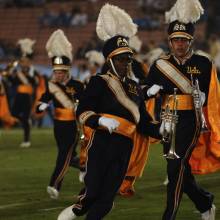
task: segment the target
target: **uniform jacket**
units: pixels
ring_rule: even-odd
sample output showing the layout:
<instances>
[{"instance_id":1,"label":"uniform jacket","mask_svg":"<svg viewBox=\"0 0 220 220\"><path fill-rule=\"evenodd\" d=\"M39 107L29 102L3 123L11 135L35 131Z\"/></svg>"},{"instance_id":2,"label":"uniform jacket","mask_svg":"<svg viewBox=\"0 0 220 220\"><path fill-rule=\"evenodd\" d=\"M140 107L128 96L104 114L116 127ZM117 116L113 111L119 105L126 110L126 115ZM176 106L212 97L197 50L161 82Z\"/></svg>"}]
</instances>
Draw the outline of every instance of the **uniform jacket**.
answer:
<instances>
[{"instance_id":1,"label":"uniform jacket","mask_svg":"<svg viewBox=\"0 0 220 220\"><path fill-rule=\"evenodd\" d=\"M159 127L154 124L149 123L152 119L145 109L144 97L143 96L142 91L138 84L134 81L127 78L123 80L119 80L115 75L108 71L106 74L99 74L92 77L80 101L79 106L77 110L77 116L81 123L94 129L98 129L98 121L102 114L107 114L117 116L123 118L136 125L138 130L142 133L158 137L159 135L158 129Z\"/></svg>"}]
</instances>

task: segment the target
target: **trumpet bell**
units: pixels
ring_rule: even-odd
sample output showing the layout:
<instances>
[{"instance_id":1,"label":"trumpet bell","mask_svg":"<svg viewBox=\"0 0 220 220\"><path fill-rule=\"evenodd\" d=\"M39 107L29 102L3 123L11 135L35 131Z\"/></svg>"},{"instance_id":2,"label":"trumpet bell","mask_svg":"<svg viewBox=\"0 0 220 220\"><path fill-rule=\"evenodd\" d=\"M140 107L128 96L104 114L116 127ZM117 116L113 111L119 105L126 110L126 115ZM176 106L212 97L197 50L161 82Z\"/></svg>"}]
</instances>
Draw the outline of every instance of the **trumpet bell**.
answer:
<instances>
[{"instance_id":1,"label":"trumpet bell","mask_svg":"<svg viewBox=\"0 0 220 220\"><path fill-rule=\"evenodd\" d=\"M80 140L84 140L85 139L85 135L82 133L80 136Z\"/></svg>"}]
</instances>

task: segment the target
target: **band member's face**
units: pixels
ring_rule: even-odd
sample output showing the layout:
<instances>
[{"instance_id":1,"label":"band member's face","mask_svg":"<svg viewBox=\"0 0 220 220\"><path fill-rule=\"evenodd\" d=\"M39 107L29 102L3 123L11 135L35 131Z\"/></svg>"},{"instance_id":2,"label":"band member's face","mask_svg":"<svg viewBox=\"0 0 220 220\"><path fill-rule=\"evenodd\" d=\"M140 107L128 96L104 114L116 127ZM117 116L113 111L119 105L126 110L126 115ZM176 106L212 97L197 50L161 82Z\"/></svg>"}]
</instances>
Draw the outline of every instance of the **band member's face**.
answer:
<instances>
[{"instance_id":1,"label":"band member's face","mask_svg":"<svg viewBox=\"0 0 220 220\"><path fill-rule=\"evenodd\" d=\"M21 69L23 73L27 73L29 70L31 64L30 59L26 57L22 57L19 62Z\"/></svg>"},{"instance_id":2,"label":"band member's face","mask_svg":"<svg viewBox=\"0 0 220 220\"><path fill-rule=\"evenodd\" d=\"M98 65L94 64L89 64L89 66L88 66L90 71L90 75L91 73L92 75L96 74L99 67Z\"/></svg>"},{"instance_id":3,"label":"band member's face","mask_svg":"<svg viewBox=\"0 0 220 220\"><path fill-rule=\"evenodd\" d=\"M66 70L54 70L53 72L55 81L61 83L65 82L68 78L68 71Z\"/></svg>"},{"instance_id":4,"label":"band member's face","mask_svg":"<svg viewBox=\"0 0 220 220\"><path fill-rule=\"evenodd\" d=\"M171 39L170 43L171 49L175 56L180 58L184 58L188 53L190 48L191 41L185 38L174 38L172 39Z\"/></svg>"},{"instance_id":5,"label":"band member's face","mask_svg":"<svg viewBox=\"0 0 220 220\"><path fill-rule=\"evenodd\" d=\"M124 54L115 55L117 56L113 57L113 62L116 70L118 74L122 77L127 76L129 68L129 64L130 65L132 61L132 57L131 54L127 53L122 53Z\"/></svg>"}]
</instances>

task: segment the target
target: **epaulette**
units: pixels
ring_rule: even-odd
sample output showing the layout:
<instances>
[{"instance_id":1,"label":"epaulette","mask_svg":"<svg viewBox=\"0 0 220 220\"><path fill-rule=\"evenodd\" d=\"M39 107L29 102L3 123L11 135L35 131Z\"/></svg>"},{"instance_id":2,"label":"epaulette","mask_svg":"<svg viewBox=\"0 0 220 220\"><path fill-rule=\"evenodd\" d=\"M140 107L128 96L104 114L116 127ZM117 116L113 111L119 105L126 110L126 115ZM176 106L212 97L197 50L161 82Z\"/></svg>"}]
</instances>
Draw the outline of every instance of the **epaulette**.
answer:
<instances>
[{"instance_id":1,"label":"epaulette","mask_svg":"<svg viewBox=\"0 0 220 220\"><path fill-rule=\"evenodd\" d=\"M169 59L171 55L169 54L161 54L163 55L159 56L160 57L156 60L160 59L164 59L165 60Z\"/></svg>"},{"instance_id":2,"label":"epaulette","mask_svg":"<svg viewBox=\"0 0 220 220\"><path fill-rule=\"evenodd\" d=\"M213 62L213 60L210 54L207 53L201 50L198 50L194 52L194 54L208 58L210 62Z\"/></svg>"}]
</instances>

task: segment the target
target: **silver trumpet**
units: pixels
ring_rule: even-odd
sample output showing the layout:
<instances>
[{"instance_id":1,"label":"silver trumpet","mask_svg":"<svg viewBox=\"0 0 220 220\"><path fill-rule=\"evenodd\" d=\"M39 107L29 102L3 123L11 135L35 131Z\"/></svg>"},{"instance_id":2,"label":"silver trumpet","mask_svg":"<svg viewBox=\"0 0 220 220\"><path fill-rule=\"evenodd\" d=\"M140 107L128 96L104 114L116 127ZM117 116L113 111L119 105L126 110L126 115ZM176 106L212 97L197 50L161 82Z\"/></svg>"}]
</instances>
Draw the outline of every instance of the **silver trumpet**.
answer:
<instances>
[{"instance_id":1,"label":"silver trumpet","mask_svg":"<svg viewBox=\"0 0 220 220\"><path fill-rule=\"evenodd\" d=\"M77 142L82 143L84 141L85 137L83 130L83 128L79 121L77 120L76 119L77 127L77 134L78 138L76 139L78 139ZM77 99L75 99L74 104L74 108L75 114L77 109L77 108L79 104L79 100Z\"/></svg>"},{"instance_id":2,"label":"silver trumpet","mask_svg":"<svg viewBox=\"0 0 220 220\"><path fill-rule=\"evenodd\" d=\"M7 76L13 74L13 72L16 68L18 66L19 62L20 61L16 60L12 62L8 64L7 64L6 68L1 71L0 75L5 76Z\"/></svg>"},{"instance_id":3,"label":"silver trumpet","mask_svg":"<svg viewBox=\"0 0 220 220\"><path fill-rule=\"evenodd\" d=\"M175 147L176 129L176 125L178 121L177 109L178 103L177 94L177 88L174 88L174 94L169 96L164 110L162 111L161 118L164 123L169 123L171 128L170 132L167 132L165 128L162 137L162 141L168 143L170 143L170 148L168 153L163 155L165 156L164 157L168 159L178 159L179 157L175 151ZM171 97L173 101L173 105L171 110L170 106L170 101Z\"/></svg>"},{"instance_id":4,"label":"silver trumpet","mask_svg":"<svg viewBox=\"0 0 220 220\"><path fill-rule=\"evenodd\" d=\"M205 118L201 101L201 93L200 91L198 79L193 80L193 77L191 73L191 79L192 93L194 106L197 122L201 122L201 132L208 131L207 123Z\"/></svg>"}]
</instances>

